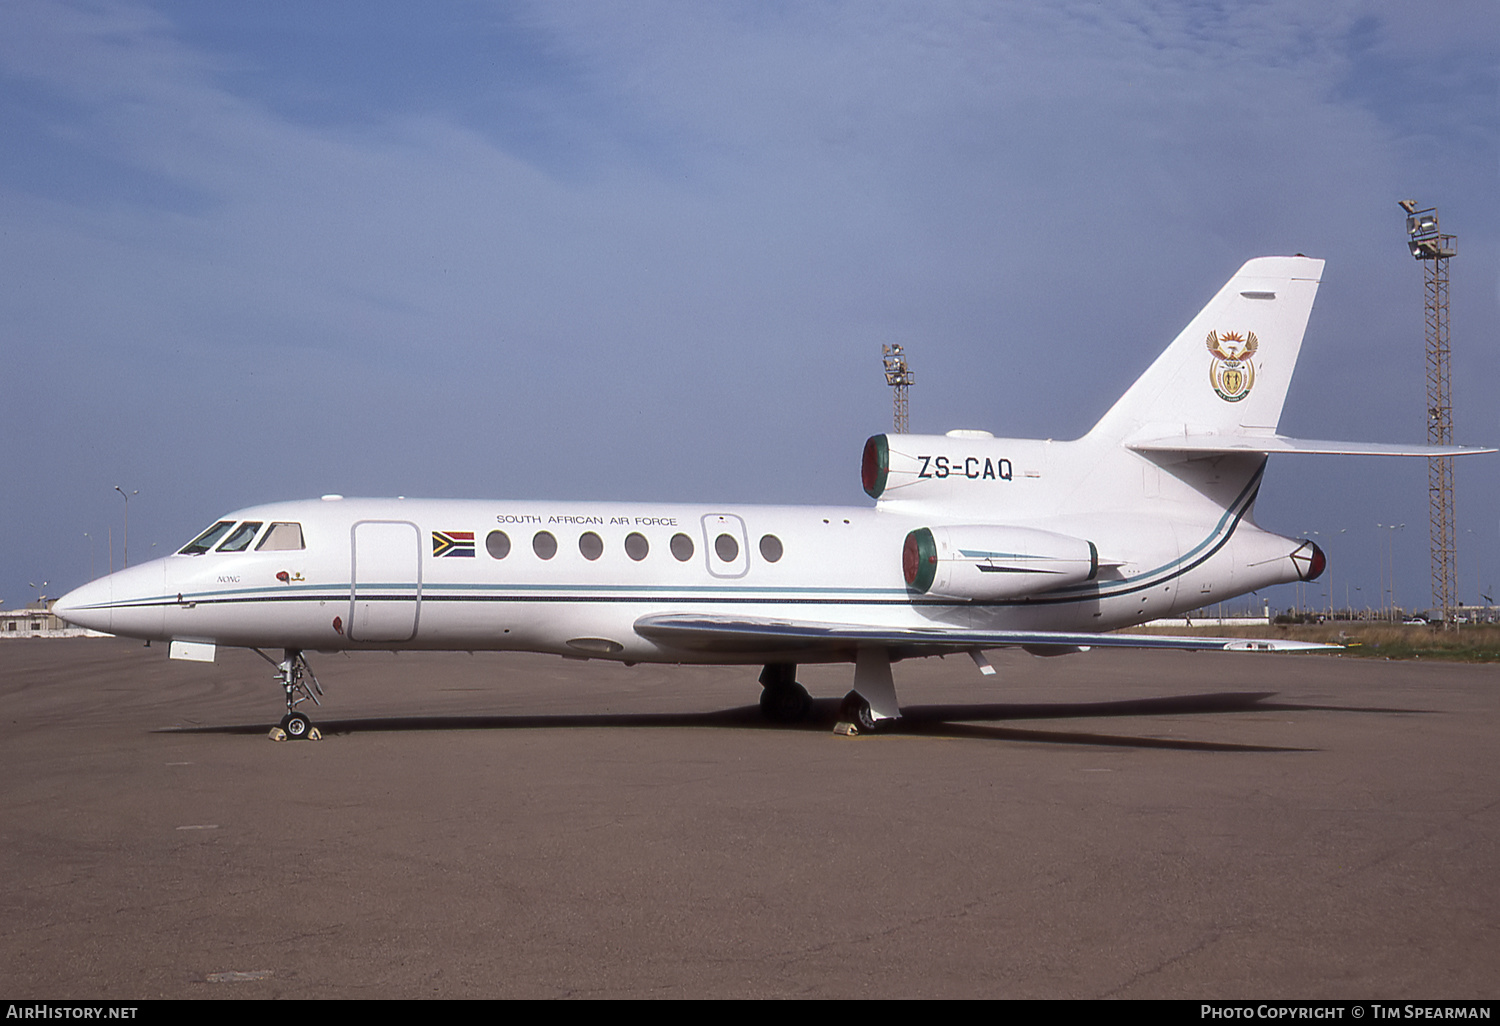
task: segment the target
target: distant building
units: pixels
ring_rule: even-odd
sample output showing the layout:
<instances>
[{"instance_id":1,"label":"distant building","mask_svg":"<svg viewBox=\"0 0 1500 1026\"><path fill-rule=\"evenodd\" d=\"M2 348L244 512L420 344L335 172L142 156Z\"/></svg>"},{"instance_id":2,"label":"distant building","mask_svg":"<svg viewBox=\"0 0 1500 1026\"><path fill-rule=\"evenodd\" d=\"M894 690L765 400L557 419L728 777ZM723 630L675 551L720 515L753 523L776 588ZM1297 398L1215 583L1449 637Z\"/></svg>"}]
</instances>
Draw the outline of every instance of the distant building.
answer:
<instances>
[{"instance_id":1,"label":"distant building","mask_svg":"<svg viewBox=\"0 0 1500 1026\"><path fill-rule=\"evenodd\" d=\"M1196 611L1184 617L1156 619L1148 622L1142 626L1159 627L1228 627L1269 625L1271 621L1269 615L1260 615L1222 616L1216 613L1204 613Z\"/></svg>"},{"instance_id":2,"label":"distant building","mask_svg":"<svg viewBox=\"0 0 1500 1026\"><path fill-rule=\"evenodd\" d=\"M106 637L110 635L70 625L50 611L55 600L44 599L30 604L25 609L9 610L0 610L0 639L83 637Z\"/></svg>"},{"instance_id":3,"label":"distant building","mask_svg":"<svg viewBox=\"0 0 1500 1026\"><path fill-rule=\"evenodd\" d=\"M1479 606L1456 603L1453 608L1453 614L1458 624L1494 624L1500 616L1500 609L1492 605ZM1442 609L1428 609L1417 614L1430 623L1442 623Z\"/></svg>"},{"instance_id":4,"label":"distant building","mask_svg":"<svg viewBox=\"0 0 1500 1026\"><path fill-rule=\"evenodd\" d=\"M1202 607L1188 612L1182 617L1170 617L1150 621L1144 626L1161 627L1230 627L1269 625L1272 620L1269 604L1264 602L1260 613L1253 612L1253 606L1242 607L1240 612L1225 611L1223 603L1216 606Z\"/></svg>"}]
</instances>

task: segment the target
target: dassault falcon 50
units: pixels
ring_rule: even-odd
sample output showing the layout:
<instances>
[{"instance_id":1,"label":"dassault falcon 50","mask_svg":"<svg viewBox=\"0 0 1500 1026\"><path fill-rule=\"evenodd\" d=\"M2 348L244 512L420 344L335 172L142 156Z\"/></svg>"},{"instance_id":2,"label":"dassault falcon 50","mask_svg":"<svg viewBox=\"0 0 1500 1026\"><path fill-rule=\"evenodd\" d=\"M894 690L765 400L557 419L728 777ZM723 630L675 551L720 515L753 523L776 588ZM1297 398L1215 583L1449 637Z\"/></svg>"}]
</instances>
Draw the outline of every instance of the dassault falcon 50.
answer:
<instances>
[{"instance_id":1,"label":"dassault falcon 50","mask_svg":"<svg viewBox=\"0 0 1500 1026\"><path fill-rule=\"evenodd\" d=\"M1086 435L1071 441L999 439L983 431L875 435L864 446L860 476L874 508L341 498L273 503L227 513L176 553L86 584L59 599L54 610L72 623L109 633L168 642L171 657L211 661L218 646L251 647L276 666L287 707L281 728L295 739L313 729L301 705L321 693L304 653L346 650L513 650L622 661L761 665L761 708L773 721L796 721L810 709L809 693L795 680L798 663L848 661L855 666L843 716L863 732L900 717L891 664L904 658L962 652L991 673L983 651L1015 645L1044 656L1103 646L1280 650L1323 647L1280 642L1107 633L1276 584L1318 578L1326 556L1312 541L1269 534L1251 516L1269 454L1455 455L1494 450L1302 440L1277 434L1280 415L1324 265L1299 256L1255 258L1244 265Z\"/></svg>"}]
</instances>

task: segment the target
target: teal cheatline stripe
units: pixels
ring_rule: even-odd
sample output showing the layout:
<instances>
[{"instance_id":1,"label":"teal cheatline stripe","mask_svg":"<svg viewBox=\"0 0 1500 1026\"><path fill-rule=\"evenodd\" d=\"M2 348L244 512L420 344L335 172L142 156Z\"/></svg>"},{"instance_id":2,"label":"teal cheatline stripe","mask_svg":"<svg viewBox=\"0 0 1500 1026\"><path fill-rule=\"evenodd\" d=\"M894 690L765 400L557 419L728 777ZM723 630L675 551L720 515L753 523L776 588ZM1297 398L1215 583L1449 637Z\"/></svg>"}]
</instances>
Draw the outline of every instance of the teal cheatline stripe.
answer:
<instances>
[{"instance_id":1,"label":"teal cheatline stripe","mask_svg":"<svg viewBox=\"0 0 1500 1026\"><path fill-rule=\"evenodd\" d=\"M1045 596L1039 596L1027 601L999 603L1006 605L1036 605L1078 601L1082 598L1110 598L1151 588L1181 576L1207 561L1227 543L1255 500L1266 467L1263 459L1246 486L1225 511L1211 531L1191 549L1174 560L1141 574L1094 588L1089 585L1064 588Z\"/></svg>"},{"instance_id":2,"label":"teal cheatline stripe","mask_svg":"<svg viewBox=\"0 0 1500 1026\"><path fill-rule=\"evenodd\" d=\"M442 597L450 599L470 595L497 594L511 596L572 594L594 596L698 597L729 596L735 597L752 596L762 600L780 597L845 597L906 596L905 588L885 588L799 586L793 587L702 585L607 585L572 583L529 584L513 583L440 583L424 582L419 591L423 599ZM241 600L315 601L348 600L350 587L345 582L297 593L275 587L184 594L180 602L231 602ZM394 592L409 600L416 597L418 588L410 583L360 583L359 598ZM147 602L180 603L176 595L131 601L130 605Z\"/></svg>"}]
</instances>

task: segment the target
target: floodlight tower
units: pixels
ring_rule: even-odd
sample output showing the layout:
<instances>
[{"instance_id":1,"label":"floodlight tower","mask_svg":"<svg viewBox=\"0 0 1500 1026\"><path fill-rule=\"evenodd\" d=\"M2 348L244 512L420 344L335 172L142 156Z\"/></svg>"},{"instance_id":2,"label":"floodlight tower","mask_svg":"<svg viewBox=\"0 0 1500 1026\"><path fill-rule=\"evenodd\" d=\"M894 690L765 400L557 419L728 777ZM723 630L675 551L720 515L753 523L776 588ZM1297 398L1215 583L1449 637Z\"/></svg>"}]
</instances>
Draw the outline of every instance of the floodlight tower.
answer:
<instances>
[{"instance_id":1,"label":"floodlight tower","mask_svg":"<svg viewBox=\"0 0 1500 1026\"><path fill-rule=\"evenodd\" d=\"M898 344L883 345L883 355L886 383L894 388L894 431L898 434L907 433L909 427L908 406L908 388L914 381L914 376L907 365L902 345Z\"/></svg>"},{"instance_id":2,"label":"floodlight tower","mask_svg":"<svg viewBox=\"0 0 1500 1026\"><path fill-rule=\"evenodd\" d=\"M1411 255L1425 266L1425 322L1429 444L1451 446L1453 437L1450 377L1449 294L1448 260L1455 255L1454 236L1440 233L1437 208L1418 209L1416 200L1397 201L1407 215L1406 225ZM1455 603L1457 598L1453 477L1451 457L1429 458L1430 537L1432 594L1434 604L1441 609L1445 629L1456 629Z\"/></svg>"}]
</instances>

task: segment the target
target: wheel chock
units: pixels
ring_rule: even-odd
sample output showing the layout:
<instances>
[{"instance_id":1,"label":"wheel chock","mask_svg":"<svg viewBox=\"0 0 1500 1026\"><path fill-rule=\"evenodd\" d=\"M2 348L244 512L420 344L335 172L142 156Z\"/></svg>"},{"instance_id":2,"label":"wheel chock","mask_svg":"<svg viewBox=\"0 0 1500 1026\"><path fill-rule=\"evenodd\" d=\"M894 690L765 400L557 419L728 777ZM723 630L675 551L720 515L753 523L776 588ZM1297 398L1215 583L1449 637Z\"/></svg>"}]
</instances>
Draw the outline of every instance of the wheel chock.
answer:
<instances>
[{"instance_id":1,"label":"wheel chock","mask_svg":"<svg viewBox=\"0 0 1500 1026\"><path fill-rule=\"evenodd\" d=\"M278 725L271 728L268 734L268 738L275 742L284 742L292 740L283 729ZM302 740L315 741L322 740L323 736L320 731L316 726L311 726L307 734Z\"/></svg>"}]
</instances>

